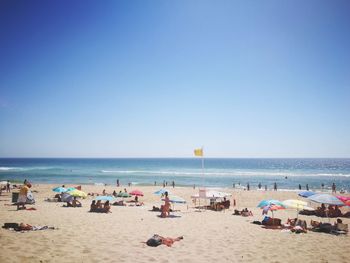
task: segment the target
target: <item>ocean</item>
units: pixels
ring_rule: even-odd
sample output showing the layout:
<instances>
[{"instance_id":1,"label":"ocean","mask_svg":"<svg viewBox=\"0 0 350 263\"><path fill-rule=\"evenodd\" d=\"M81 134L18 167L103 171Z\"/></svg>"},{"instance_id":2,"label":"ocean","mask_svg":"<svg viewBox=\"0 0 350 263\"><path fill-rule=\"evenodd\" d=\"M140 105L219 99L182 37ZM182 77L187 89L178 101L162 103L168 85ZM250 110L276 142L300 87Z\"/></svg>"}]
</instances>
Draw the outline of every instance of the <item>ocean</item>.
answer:
<instances>
[{"instance_id":1,"label":"ocean","mask_svg":"<svg viewBox=\"0 0 350 263\"><path fill-rule=\"evenodd\" d=\"M117 178L123 186L129 183L143 185L162 185L164 181L170 184L173 180L177 186L196 186L219 187L244 187L249 183L251 189L255 189L261 182L262 188L266 187L271 190L276 181L278 189L293 190L298 189L299 183L304 190L307 183L311 190L321 189L323 183L326 190L331 188L332 183L336 184L338 190L343 189L350 192L350 159L232 159L214 158L204 159L204 167L202 171L201 158L113 158L109 159L93 158L0 158L0 181L7 180L18 182L26 179L34 183L75 184L90 184L99 183L115 185Z\"/></svg>"}]
</instances>

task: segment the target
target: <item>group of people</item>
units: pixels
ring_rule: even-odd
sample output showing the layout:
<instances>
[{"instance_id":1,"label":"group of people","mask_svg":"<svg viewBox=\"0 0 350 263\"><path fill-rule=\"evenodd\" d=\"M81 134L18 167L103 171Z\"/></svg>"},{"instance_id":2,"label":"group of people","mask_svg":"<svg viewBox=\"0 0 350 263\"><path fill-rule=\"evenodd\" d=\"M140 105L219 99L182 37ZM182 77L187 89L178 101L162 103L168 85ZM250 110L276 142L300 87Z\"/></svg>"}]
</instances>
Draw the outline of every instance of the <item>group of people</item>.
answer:
<instances>
[{"instance_id":1,"label":"group of people","mask_svg":"<svg viewBox=\"0 0 350 263\"><path fill-rule=\"evenodd\" d=\"M111 210L111 206L109 201L107 201L104 203L101 202L101 200L98 200L96 203L96 200L93 200L90 206L90 212L105 213L111 213L110 208Z\"/></svg>"},{"instance_id":2,"label":"group of people","mask_svg":"<svg viewBox=\"0 0 350 263\"><path fill-rule=\"evenodd\" d=\"M327 210L326 205L322 203L320 207L318 207L315 211L315 215L321 217L338 217L342 216L342 212L341 211L337 205L329 205Z\"/></svg>"}]
</instances>

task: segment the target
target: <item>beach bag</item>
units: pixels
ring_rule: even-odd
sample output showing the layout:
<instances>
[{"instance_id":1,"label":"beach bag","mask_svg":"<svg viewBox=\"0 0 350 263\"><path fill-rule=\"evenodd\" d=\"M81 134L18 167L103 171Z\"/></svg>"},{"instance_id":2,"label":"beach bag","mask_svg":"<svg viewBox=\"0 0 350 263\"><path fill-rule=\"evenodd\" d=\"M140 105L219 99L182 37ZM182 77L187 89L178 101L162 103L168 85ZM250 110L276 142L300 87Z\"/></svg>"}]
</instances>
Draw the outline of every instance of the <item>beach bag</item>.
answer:
<instances>
[{"instance_id":1,"label":"beach bag","mask_svg":"<svg viewBox=\"0 0 350 263\"><path fill-rule=\"evenodd\" d=\"M147 240L146 244L149 246L156 247L162 244L162 242L158 235L154 235L153 237Z\"/></svg>"},{"instance_id":2,"label":"beach bag","mask_svg":"<svg viewBox=\"0 0 350 263\"><path fill-rule=\"evenodd\" d=\"M12 228L14 229L19 227L19 224L17 223L4 223L4 224L3 228L7 229Z\"/></svg>"}]
</instances>

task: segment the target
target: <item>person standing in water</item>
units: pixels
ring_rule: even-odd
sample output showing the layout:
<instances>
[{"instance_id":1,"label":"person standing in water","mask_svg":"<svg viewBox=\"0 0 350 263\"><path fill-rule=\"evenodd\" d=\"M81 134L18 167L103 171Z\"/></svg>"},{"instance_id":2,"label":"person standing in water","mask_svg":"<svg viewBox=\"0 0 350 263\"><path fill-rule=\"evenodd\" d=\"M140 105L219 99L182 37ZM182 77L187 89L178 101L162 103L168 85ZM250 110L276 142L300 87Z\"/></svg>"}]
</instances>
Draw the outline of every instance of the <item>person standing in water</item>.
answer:
<instances>
[{"instance_id":1,"label":"person standing in water","mask_svg":"<svg viewBox=\"0 0 350 263\"><path fill-rule=\"evenodd\" d=\"M274 186L274 191L277 191L277 183L275 181Z\"/></svg>"}]
</instances>

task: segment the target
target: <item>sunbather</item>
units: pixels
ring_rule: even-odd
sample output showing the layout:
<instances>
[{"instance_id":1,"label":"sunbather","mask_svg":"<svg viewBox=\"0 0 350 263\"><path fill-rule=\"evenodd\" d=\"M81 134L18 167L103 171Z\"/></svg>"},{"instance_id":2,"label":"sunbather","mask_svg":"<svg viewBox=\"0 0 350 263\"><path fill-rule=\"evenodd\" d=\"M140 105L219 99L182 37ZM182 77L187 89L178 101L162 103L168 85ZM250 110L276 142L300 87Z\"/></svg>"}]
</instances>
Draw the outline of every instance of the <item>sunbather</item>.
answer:
<instances>
[{"instance_id":1,"label":"sunbather","mask_svg":"<svg viewBox=\"0 0 350 263\"><path fill-rule=\"evenodd\" d=\"M163 237L156 234L153 237L148 240L147 240L146 244L149 246L151 246L155 247L163 244L164 245L170 247L172 246L174 242L179 241L183 239L183 236L177 237L178 238Z\"/></svg>"}]
</instances>

